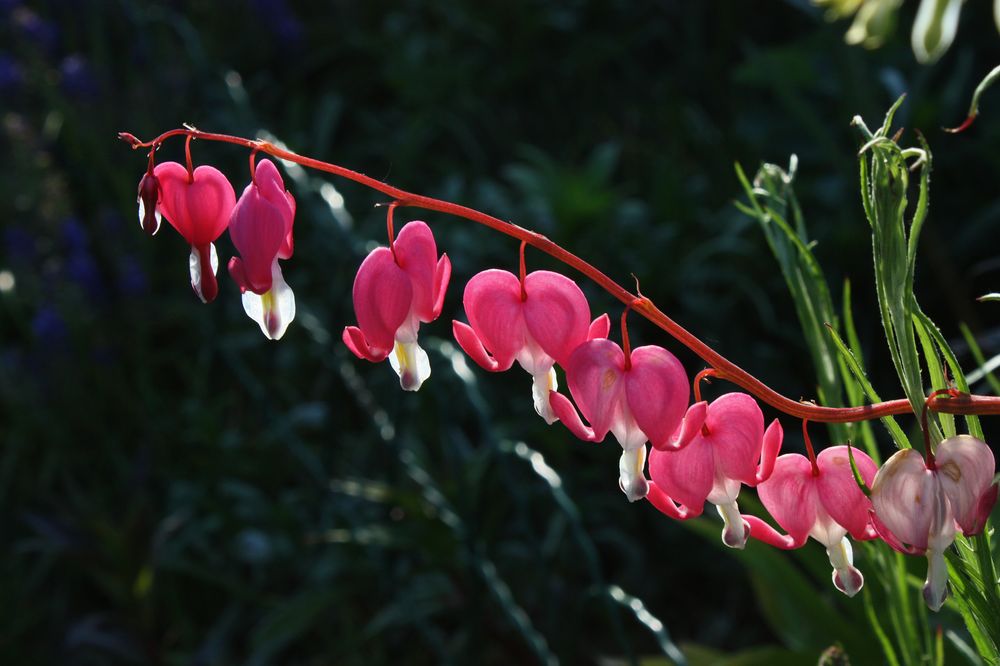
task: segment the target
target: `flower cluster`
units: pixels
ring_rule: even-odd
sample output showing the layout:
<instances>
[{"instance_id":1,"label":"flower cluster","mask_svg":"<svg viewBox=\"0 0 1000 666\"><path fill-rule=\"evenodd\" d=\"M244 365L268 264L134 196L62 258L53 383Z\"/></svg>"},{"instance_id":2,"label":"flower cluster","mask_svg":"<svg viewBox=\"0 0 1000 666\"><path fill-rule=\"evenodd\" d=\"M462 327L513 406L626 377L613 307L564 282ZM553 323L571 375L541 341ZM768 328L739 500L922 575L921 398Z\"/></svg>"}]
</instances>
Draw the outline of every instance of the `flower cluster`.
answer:
<instances>
[{"instance_id":1,"label":"flower cluster","mask_svg":"<svg viewBox=\"0 0 1000 666\"><path fill-rule=\"evenodd\" d=\"M923 597L934 611L942 607L948 595L945 552L959 534L980 534L997 497L994 456L984 441L965 435L950 437L921 454L911 448L899 451L880 468L869 456L846 445L828 447L816 455L802 423L808 457L795 453L779 455L784 433L777 418L767 426L759 405L748 393L727 393L710 403L700 400L697 376L692 403L689 377L678 358L659 345L630 348L625 315L646 300L639 298L627 306L621 320L621 345L609 339L610 319L605 313L593 319L587 298L575 281L552 271L525 271L523 241L519 275L493 268L476 274L465 286L463 300L466 320L451 323L455 341L476 364L491 372L507 371L516 361L531 377L534 409L549 426L559 421L580 440L599 443L611 433L621 448L617 484L630 502L644 499L670 518L684 520L701 515L707 502L714 505L723 521L722 542L742 550L750 538L783 549L800 548L811 537L826 547L835 587L851 597L863 587L864 577L854 565L851 541L880 539L902 553L927 555L929 566ZM218 296L216 241L227 228L239 254L228 262L229 273L242 290L244 309L269 339L280 339L295 314L295 298L283 277L279 260L292 257L295 204L274 164L266 159L251 168L251 180L238 200L228 180L214 167L169 162L153 166L151 154L149 168L139 183L139 221L145 232L155 235L164 216L191 246L189 266L192 289L206 303ZM440 317L451 274L451 261L439 251L429 225L413 220L393 234L392 212L397 203L388 206L388 246L375 249L362 261L352 289L357 325L344 327L342 341L356 357L373 362L388 360L405 391L417 391L432 373L429 357L418 343L420 326ZM753 487L776 526L760 517L741 513L737 501L743 485ZM560 392L557 368L563 373L569 394Z\"/></svg>"},{"instance_id":2,"label":"flower cluster","mask_svg":"<svg viewBox=\"0 0 1000 666\"><path fill-rule=\"evenodd\" d=\"M189 269L192 289L204 303L210 303L218 294L217 274L219 263L215 242L228 228L233 243L240 255L230 259L228 266L230 274L241 290L244 309L249 317L258 323L265 336L273 340L280 339L295 315L294 294L283 278L278 260L291 258L293 250L293 223L296 201L286 189L275 164L264 158L252 169L251 180L238 200L228 179L215 167L204 165L194 168L174 162L165 162L150 168L140 181L138 189L139 224L148 235L156 234L164 217L191 247Z\"/></svg>"},{"instance_id":3,"label":"flower cluster","mask_svg":"<svg viewBox=\"0 0 1000 666\"><path fill-rule=\"evenodd\" d=\"M808 457L795 453L779 455L784 433L777 419L767 426L757 401L745 393L727 393L709 404L697 398L691 405L688 376L679 360L663 347L653 345L630 349L623 315L622 346L608 339L610 324L606 314L591 320L591 307L577 283L553 271L524 272L523 245L521 275L491 268L472 277L464 289L463 303L468 323L453 321L452 330L457 343L476 364L492 373L510 369L515 361L531 376L534 409L550 425L558 421L581 440L601 443L610 431L623 450L619 462L619 486L630 502L644 498L668 517L684 521L702 514L706 502L714 505L723 521L722 542L729 547L743 549L750 537L782 549L802 548L810 536L826 547L835 588L852 597L863 587L864 577L854 565L850 536L859 541L880 538L904 553L926 553L930 562L924 599L937 611L948 596L943 552L959 532L969 536L982 530L997 493L992 452L984 442L965 435L945 440L926 460L911 448L897 453L880 469L867 454L842 445L830 447L815 455L806 432ZM451 268L446 254L438 258L434 237L426 223L415 221L404 226L394 242L371 252L359 268L352 295L359 325L344 328L343 341L357 357L372 361L390 360L404 390L417 390L431 373L427 354L417 345L418 324L432 322L440 314ZM762 504L786 535L758 516L741 514L737 500L742 485L755 487ZM560 393L556 367L562 368L570 396Z\"/></svg>"}]
</instances>

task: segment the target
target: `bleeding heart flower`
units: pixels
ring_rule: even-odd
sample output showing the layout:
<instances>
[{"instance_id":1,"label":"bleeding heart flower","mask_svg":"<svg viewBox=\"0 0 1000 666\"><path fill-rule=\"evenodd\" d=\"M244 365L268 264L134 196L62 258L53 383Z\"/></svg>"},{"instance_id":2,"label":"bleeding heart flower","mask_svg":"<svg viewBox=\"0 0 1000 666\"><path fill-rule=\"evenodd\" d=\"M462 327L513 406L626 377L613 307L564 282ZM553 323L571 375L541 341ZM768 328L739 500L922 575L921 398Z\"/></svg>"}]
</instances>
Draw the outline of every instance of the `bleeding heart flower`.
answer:
<instances>
[{"instance_id":1,"label":"bleeding heart flower","mask_svg":"<svg viewBox=\"0 0 1000 666\"><path fill-rule=\"evenodd\" d=\"M606 339L593 339L579 345L566 363L567 382L573 397L590 426L586 426L568 398L554 391L550 392L550 404L554 413L576 436L585 441L601 442L610 430L624 450L619 465L619 485L630 501L642 499L649 489L644 473L646 454L645 442L650 441L655 449L677 449L685 446L701 425L705 414L705 403L698 403L689 410L689 419L683 420L689 397L689 384L683 366L671 353L659 346L644 346L632 350L628 357L616 343Z\"/></svg>"},{"instance_id":2,"label":"bleeding heart flower","mask_svg":"<svg viewBox=\"0 0 1000 666\"><path fill-rule=\"evenodd\" d=\"M162 215L158 208L159 196L159 181L153 172L146 172L139 183L137 197L139 223L144 232L151 236L157 233L161 225Z\"/></svg>"},{"instance_id":3,"label":"bleeding heart flower","mask_svg":"<svg viewBox=\"0 0 1000 666\"><path fill-rule=\"evenodd\" d=\"M353 300L359 327L345 327L342 338L349 349L360 358L375 362L388 358L404 390L417 391L431 373L427 354L417 343L419 324L434 321L440 314L451 271L451 265L446 253L438 259L436 244L430 228L423 221L413 221L402 227L392 248L380 247L372 251L361 264L354 283Z\"/></svg>"},{"instance_id":4,"label":"bleeding heart flower","mask_svg":"<svg viewBox=\"0 0 1000 666\"><path fill-rule=\"evenodd\" d=\"M283 181L275 165L269 160L263 159L256 165L251 183L247 186L232 212L230 235L240 256L231 258L228 267L231 276L241 288L244 309L248 316L258 323L265 336L273 340L281 338L295 315L294 293L284 280L278 260L291 258L293 251L293 223L296 206L294 198L285 189Z\"/></svg>"},{"instance_id":5,"label":"bleeding heart flower","mask_svg":"<svg viewBox=\"0 0 1000 666\"><path fill-rule=\"evenodd\" d=\"M588 338L606 337L609 329L609 319L605 314L591 323L589 304L577 284L563 275L548 271L537 271L527 274L522 285L518 277L507 271L492 269L477 273L465 287L463 302L470 324L453 321L453 333L460 346L476 363L488 371L497 372L508 370L515 360L533 377L532 391L536 412L550 424L557 420L549 404L549 393L558 387L554 366L557 362L564 367L572 352Z\"/></svg>"},{"instance_id":6,"label":"bleeding heart flower","mask_svg":"<svg viewBox=\"0 0 1000 666\"><path fill-rule=\"evenodd\" d=\"M765 522L753 516L742 516L751 525L751 536L782 549L800 548L810 536L824 545L833 568L832 578L835 586L849 596L853 596L863 587L864 577L853 565L853 553L848 534L859 540L866 540L878 537L870 521L871 502L858 486L852 471L849 456L853 456L864 484L870 485L878 468L870 457L858 450L850 451L847 446L834 446L821 451L814 466L807 457L797 454L786 454L777 458L772 474L757 486L758 495L765 508L788 534L783 536Z\"/></svg>"},{"instance_id":7,"label":"bleeding heart flower","mask_svg":"<svg viewBox=\"0 0 1000 666\"><path fill-rule=\"evenodd\" d=\"M236 202L233 187L222 173L213 167L206 165L198 166L191 175L184 166L175 162L167 162L156 165L152 178L147 174L140 183L140 217L145 231L154 233L159 226L159 219L149 220L150 203L156 202L156 208L191 246L189 265L192 288L203 302L211 302L217 296L218 287L215 275L218 268L218 258L214 242L227 227ZM158 197L154 196L154 190L158 192Z\"/></svg>"},{"instance_id":8,"label":"bleeding heart flower","mask_svg":"<svg viewBox=\"0 0 1000 666\"><path fill-rule=\"evenodd\" d=\"M749 535L749 526L742 518L736 501L742 484L753 486L769 478L782 441L783 431L777 419L765 431L763 415L757 403L747 394L729 392L708 405L707 410L696 411L694 404L685 417L683 429L690 429L696 422L695 433L689 444L680 450L655 450L650 454L649 471L651 481L649 499L660 511L675 519L686 519L701 515L706 500L715 505L725 524L722 534L723 543L734 548L743 548Z\"/></svg>"},{"instance_id":9,"label":"bleeding heart flower","mask_svg":"<svg viewBox=\"0 0 1000 666\"><path fill-rule=\"evenodd\" d=\"M945 440L939 444L935 453L926 460L914 449L905 449L897 452L879 469L872 486L872 500L875 515L874 524L880 536L893 548L908 554L927 554L928 572L923 592L926 603L934 611L939 610L948 596L947 575L944 552L954 540L958 529L966 536L981 533L997 496L997 486L993 484L995 461L992 451L982 440L966 435L959 435Z\"/></svg>"}]
</instances>

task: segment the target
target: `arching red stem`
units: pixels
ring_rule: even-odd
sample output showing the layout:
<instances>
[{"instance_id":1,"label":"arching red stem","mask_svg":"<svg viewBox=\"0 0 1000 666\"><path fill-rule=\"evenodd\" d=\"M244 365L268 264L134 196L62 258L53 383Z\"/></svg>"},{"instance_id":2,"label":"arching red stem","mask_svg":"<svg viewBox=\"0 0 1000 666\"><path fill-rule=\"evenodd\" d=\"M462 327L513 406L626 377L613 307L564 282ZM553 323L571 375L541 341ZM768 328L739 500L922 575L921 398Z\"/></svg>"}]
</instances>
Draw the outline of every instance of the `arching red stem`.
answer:
<instances>
[{"instance_id":1,"label":"arching red stem","mask_svg":"<svg viewBox=\"0 0 1000 666\"><path fill-rule=\"evenodd\" d=\"M525 287L526 270L525 255L526 245L528 244L523 239L520 244L519 253L519 277L521 302L527 301L527 295Z\"/></svg>"},{"instance_id":2,"label":"arching red stem","mask_svg":"<svg viewBox=\"0 0 1000 666\"><path fill-rule=\"evenodd\" d=\"M626 371L631 369L631 349L627 326L627 316L631 308L631 303L627 304L621 316L621 325L622 347L624 354L624 367Z\"/></svg>"},{"instance_id":3,"label":"arching red stem","mask_svg":"<svg viewBox=\"0 0 1000 666\"><path fill-rule=\"evenodd\" d=\"M608 293L663 330L718 371L717 376L736 384L768 405L791 416L816 422L833 423L857 422L893 415L913 413L908 399L899 399L870 405L842 408L825 407L788 398L773 390L755 377L724 357L662 312L647 298L639 299L591 264L566 250L543 235L465 206L409 192L344 167L293 153L265 141L183 128L167 131L150 141L143 142L128 132L120 132L118 137L136 149L154 147L173 136L191 136L202 140L229 143L265 153L274 157L345 178L393 198L399 206L406 206L439 212L467 219L524 242L582 273ZM931 410L945 413L969 415L1000 415L1000 397L961 394L947 399L934 398L927 403Z\"/></svg>"},{"instance_id":4,"label":"arching red stem","mask_svg":"<svg viewBox=\"0 0 1000 666\"><path fill-rule=\"evenodd\" d=\"M395 238L394 221L394 210L399 204L398 200L388 203L387 218L386 223L389 248L392 254L394 260L398 265L398 259L395 250L394 242Z\"/></svg>"},{"instance_id":5,"label":"arching red stem","mask_svg":"<svg viewBox=\"0 0 1000 666\"><path fill-rule=\"evenodd\" d=\"M802 419L802 430L806 449L812 468L812 474L814 477L819 475L819 470L816 455L808 431L809 419Z\"/></svg>"},{"instance_id":6,"label":"arching red stem","mask_svg":"<svg viewBox=\"0 0 1000 666\"><path fill-rule=\"evenodd\" d=\"M193 165L191 154L191 143L193 139L193 135L188 134L185 143L185 152L186 166L188 174L188 180L189 184L194 182Z\"/></svg>"}]
</instances>

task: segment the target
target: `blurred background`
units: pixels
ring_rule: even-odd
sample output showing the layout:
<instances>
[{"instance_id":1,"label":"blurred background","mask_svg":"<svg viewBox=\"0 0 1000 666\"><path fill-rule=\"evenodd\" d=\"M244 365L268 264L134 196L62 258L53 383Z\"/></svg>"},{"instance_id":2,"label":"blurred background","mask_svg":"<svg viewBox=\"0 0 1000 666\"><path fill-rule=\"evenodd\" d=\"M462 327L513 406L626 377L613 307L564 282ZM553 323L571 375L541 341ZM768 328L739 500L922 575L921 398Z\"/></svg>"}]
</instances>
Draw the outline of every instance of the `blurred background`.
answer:
<instances>
[{"instance_id":1,"label":"blurred background","mask_svg":"<svg viewBox=\"0 0 1000 666\"><path fill-rule=\"evenodd\" d=\"M353 168L409 190L462 203L542 232L628 286L636 275L646 296L725 355L790 397L815 398L816 381L783 280L759 228L732 205L742 194L733 169L799 158L798 195L836 299L848 278L867 362L882 396L901 396L876 316L869 235L857 189L855 113L877 126L890 102L908 92L897 124L924 133L935 152L931 205L917 276L920 299L970 369L976 367L957 325L965 321L988 357L1000 353L1000 307L973 298L1000 289L997 176L1000 159L1000 96L986 95L978 125L956 137L939 130L962 121L974 86L1000 57L988 3L967 3L954 47L934 66L917 65L908 41L915 5L903 3L896 32L875 52L844 44L848 21L831 22L807 1L740 3L547 0L396 2L1 0L0 5L0 594L0 662L8 664L352 664L671 663L678 644L692 663L815 663L824 648L844 643L854 663L881 663L860 606L832 589L822 547L812 543L796 557L753 545L740 557L720 547L716 516L680 525L644 504L629 505L617 487L617 444L585 445L534 415L527 374L488 375L466 361L450 338L450 320L460 317L463 282L487 266L517 270L517 243L462 220L402 209L397 220L426 219L455 267L442 319L421 329L434 373L419 394L404 394L389 367L358 362L339 341L343 325L354 323L350 286L362 257L385 237L383 198L351 183L288 168L285 182L298 200L296 253L283 272L296 294L299 315L279 344L267 341L242 311L237 287L223 273L217 302L203 307L189 287L186 243L168 225L152 240L138 229L135 197L146 158L114 138L123 129L145 139L188 122L202 129L282 142L295 151ZM222 168L239 193L247 182L246 150L195 142L193 160ZM634 343L664 344L695 374L704 364L637 317L630 325ZM619 315L619 305L584 283L594 311ZM182 140L163 147L157 159L182 159ZM796 422L785 419L789 451L801 445ZM528 270L558 267L529 249ZM225 236L218 243L223 265L234 252ZM812 436L822 447L830 437L818 426Z\"/></svg>"}]
</instances>

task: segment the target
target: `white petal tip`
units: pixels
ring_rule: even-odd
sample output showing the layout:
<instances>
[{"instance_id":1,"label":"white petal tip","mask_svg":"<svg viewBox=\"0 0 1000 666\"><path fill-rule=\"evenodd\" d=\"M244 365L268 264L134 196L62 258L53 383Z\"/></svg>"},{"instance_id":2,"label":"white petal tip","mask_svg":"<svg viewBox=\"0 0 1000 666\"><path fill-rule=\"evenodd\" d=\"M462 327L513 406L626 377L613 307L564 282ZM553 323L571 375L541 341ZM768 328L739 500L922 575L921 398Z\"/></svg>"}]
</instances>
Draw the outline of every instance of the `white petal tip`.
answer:
<instances>
[{"instance_id":1,"label":"white petal tip","mask_svg":"<svg viewBox=\"0 0 1000 666\"><path fill-rule=\"evenodd\" d=\"M554 368L550 367L547 372L533 374L532 393L535 410L549 426L559 420L551 408L549 400L550 392L558 389L558 384L556 374Z\"/></svg>"},{"instance_id":2,"label":"white petal tip","mask_svg":"<svg viewBox=\"0 0 1000 666\"><path fill-rule=\"evenodd\" d=\"M635 502L645 498L649 490L649 483L645 477L644 471L646 458L646 450L643 445L637 448L624 451L619 462L619 487L626 496L629 502Z\"/></svg>"},{"instance_id":3,"label":"white petal tip","mask_svg":"<svg viewBox=\"0 0 1000 666\"><path fill-rule=\"evenodd\" d=\"M283 336L294 317L296 312L294 293L284 280L280 270L275 259L272 275L272 289L261 296L251 291L245 291L242 295L242 301L245 311L250 318L257 322L265 336L271 340L278 340Z\"/></svg>"},{"instance_id":4,"label":"white petal tip","mask_svg":"<svg viewBox=\"0 0 1000 666\"><path fill-rule=\"evenodd\" d=\"M748 540L750 532L750 526L740 515L737 501L715 506L717 511L724 521L724 527L721 534L722 543L728 547L739 550L744 549Z\"/></svg>"},{"instance_id":5,"label":"white petal tip","mask_svg":"<svg viewBox=\"0 0 1000 666\"><path fill-rule=\"evenodd\" d=\"M835 587L844 594L849 597L854 597L862 588L864 584L864 578L860 571L852 567L850 569L840 570L834 570L832 574L832 579Z\"/></svg>"},{"instance_id":6,"label":"white petal tip","mask_svg":"<svg viewBox=\"0 0 1000 666\"><path fill-rule=\"evenodd\" d=\"M410 391L417 391L431 374L431 370L428 355L416 342L401 342L397 340L394 346L393 352L389 354L389 363L400 379L400 385L403 390Z\"/></svg>"}]
</instances>

